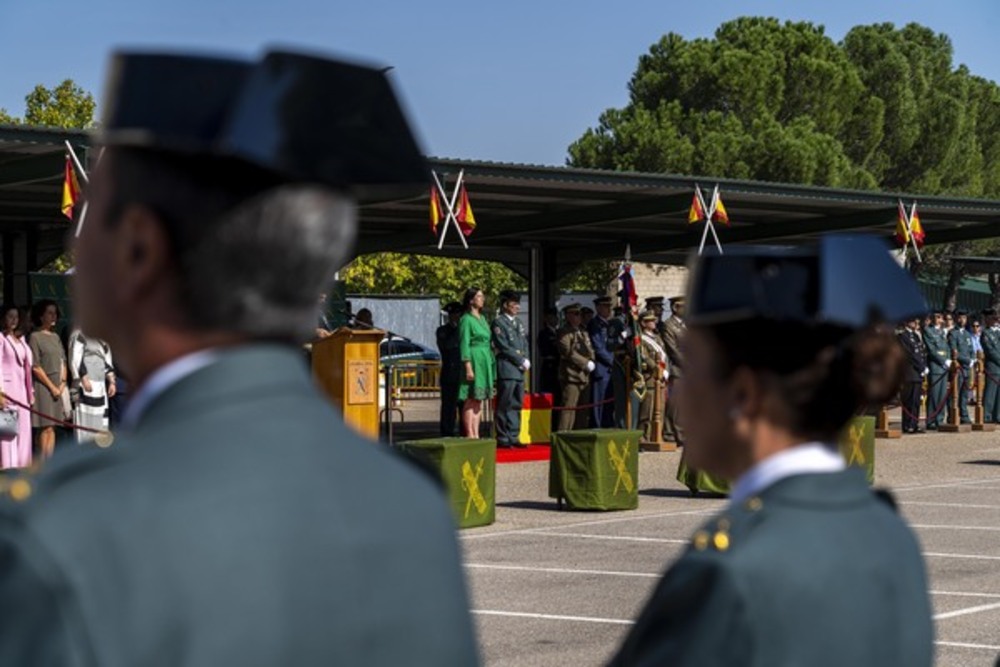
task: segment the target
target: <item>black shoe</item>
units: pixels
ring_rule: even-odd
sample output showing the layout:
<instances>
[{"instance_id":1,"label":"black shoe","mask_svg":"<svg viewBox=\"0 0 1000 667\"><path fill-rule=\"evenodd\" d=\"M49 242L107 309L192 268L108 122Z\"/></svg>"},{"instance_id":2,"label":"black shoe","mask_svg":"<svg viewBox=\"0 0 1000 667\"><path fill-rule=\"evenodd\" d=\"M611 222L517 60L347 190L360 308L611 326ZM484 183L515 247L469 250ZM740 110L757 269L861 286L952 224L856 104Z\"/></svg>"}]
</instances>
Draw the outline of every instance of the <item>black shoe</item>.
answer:
<instances>
[{"instance_id":1,"label":"black shoe","mask_svg":"<svg viewBox=\"0 0 1000 667\"><path fill-rule=\"evenodd\" d=\"M913 430L912 429L911 433L916 434L924 434L926 430L919 428L917 428Z\"/></svg>"},{"instance_id":2,"label":"black shoe","mask_svg":"<svg viewBox=\"0 0 1000 667\"><path fill-rule=\"evenodd\" d=\"M939 429L939 425L937 424L930 424L926 425L926 430L931 431L935 431Z\"/></svg>"}]
</instances>

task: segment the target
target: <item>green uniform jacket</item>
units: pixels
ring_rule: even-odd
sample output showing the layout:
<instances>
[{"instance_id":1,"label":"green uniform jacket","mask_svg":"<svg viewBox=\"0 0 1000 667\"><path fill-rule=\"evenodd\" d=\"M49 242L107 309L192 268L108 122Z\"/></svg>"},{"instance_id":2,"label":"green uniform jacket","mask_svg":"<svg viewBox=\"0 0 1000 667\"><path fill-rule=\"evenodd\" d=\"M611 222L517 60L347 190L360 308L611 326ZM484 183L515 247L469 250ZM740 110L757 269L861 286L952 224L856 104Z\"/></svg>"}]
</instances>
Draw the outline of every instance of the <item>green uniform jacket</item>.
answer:
<instances>
[{"instance_id":1,"label":"green uniform jacket","mask_svg":"<svg viewBox=\"0 0 1000 667\"><path fill-rule=\"evenodd\" d=\"M192 667L303 665L469 665L478 662L452 521L440 493L431 480L373 442L363 440L345 426L333 407L318 395L298 352L281 346L252 345L225 352L215 363L186 377L155 398L136 426L105 452L73 448L34 477L7 483L0 505L0 665L120 666L165 665Z\"/></svg>"},{"instance_id":2,"label":"green uniform jacket","mask_svg":"<svg viewBox=\"0 0 1000 667\"><path fill-rule=\"evenodd\" d=\"M986 372L995 377L1000 377L1000 332L992 327L989 327L984 329L981 335L981 343L984 354Z\"/></svg>"},{"instance_id":3,"label":"green uniform jacket","mask_svg":"<svg viewBox=\"0 0 1000 667\"><path fill-rule=\"evenodd\" d=\"M924 565L914 536L892 509L869 490L863 471L853 469L838 473L797 475L781 480L740 506L729 509L695 533L687 550L662 579L615 659L612 666L731 667L735 665L759 667L883 667L888 666L929 667L933 656L933 632Z\"/></svg>"},{"instance_id":4,"label":"green uniform jacket","mask_svg":"<svg viewBox=\"0 0 1000 667\"><path fill-rule=\"evenodd\" d=\"M956 352L958 362L967 374L971 363L975 360L972 338L972 335L967 329L956 327L948 332L947 338L950 350Z\"/></svg>"},{"instance_id":5,"label":"green uniform jacket","mask_svg":"<svg viewBox=\"0 0 1000 667\"><path fill-rule=\"evenodd\" d=\"M521 320L516 317L512 319L502 313L492 322L493 344L495 349L497 364L497 378L501 380L523 380L524 374L522 367L529 353L529 346Z\"/></svg>"},{"instance_id":6,"label":"green uniform jacket","mask_svg":"<svg viewBox=\"0 0 1000 667\"><path fill-rule=\"evenodd\" d=\"M927 354L928 366L930 375L937 377L946 373L947 369L946 361L950 359L950 349L944 333L936 328L931 327L923 329L924 342L927 349Z\"/></svg>"},{"instance_id":7,"label":"green uniform jacket","mask_svg":"<svg viewBox=\"0 0 1000 667\"><path fill-rule=\"evenodd\" d=\"M670 364L671 379L680 379L682 376L683 362L680 347L680 341L686 328L681 319L676 316L671 316L662 326L662 331L661 335Z\"/></svg>"},{"instance_id":8,"label":"green uniform jacket","mask_svg":"<svg viewBox=\"0 0 1000 667\"><path fill-rule=\"evenodd\" d=\"M570 383L585 384L589 381L590 373L587 369L587 363L594 360L594 353L588 333L581 329L574 329L570 327L564 327L559 330L557 343L560 357L559 372L560 384Z\"/></svg>"}]
</instances>

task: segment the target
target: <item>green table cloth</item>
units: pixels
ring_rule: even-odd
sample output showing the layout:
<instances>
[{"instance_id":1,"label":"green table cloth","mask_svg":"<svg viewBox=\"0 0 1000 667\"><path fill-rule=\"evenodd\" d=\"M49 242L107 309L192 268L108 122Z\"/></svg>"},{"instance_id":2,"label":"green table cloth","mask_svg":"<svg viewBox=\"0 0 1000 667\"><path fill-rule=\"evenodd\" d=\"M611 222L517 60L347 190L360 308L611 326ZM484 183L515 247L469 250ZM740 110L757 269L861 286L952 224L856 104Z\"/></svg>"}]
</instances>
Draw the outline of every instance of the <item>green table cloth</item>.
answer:
<instances>
[{"instance_id":1,"label":"green table cloth","mask_svg":"<svg viewBox=\"0 0 1000 667\"><path fill-rule=\"evenodd\" d=\"M850 465L861 467L865 469L867 480L870 485L874 482L875 448L875 416L862 416L852 418L842 432L838 443L842 454L846 462Z\"/></svg>"},{"instance_id":2,"label":"green table cloth","mask_svg":"<svg viewBox=\"0 0 1000 667\"><path fill-rule=\"evenodd\" d=\"M488 439L446 438L429 439L400 442L395 445L400 451L421 461L438 472L445 486L449 503L459 528L465 528L492 524L495 519L495 486L496 442Z\"/></svg>"},{"instance_id":3,"label":"green table cloth","mask_svg":"<svg viewBox=\"0 0 1000 667\"><path fill-rule=\"evenodd\" d=\"M549 496L565 501L570 509L610 510L636 509L638 505L638 445L643 431L633 430L592 429L556 432L552 434L549 482Z\"/></svg>"}]
</instances>

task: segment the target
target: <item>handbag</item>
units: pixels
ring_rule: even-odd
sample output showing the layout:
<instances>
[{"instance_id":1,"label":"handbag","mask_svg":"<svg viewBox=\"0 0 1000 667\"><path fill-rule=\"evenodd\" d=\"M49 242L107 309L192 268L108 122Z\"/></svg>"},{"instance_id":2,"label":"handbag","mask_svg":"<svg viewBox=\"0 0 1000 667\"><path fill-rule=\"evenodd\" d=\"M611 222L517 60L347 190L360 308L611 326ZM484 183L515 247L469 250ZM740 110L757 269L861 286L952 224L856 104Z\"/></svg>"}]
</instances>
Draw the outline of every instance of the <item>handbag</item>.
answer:
<instances>
[{"instance_id":1,"label":"handbag","mask_svg":"<svg viewBox=\"0 0 1000 667\"><path fill-rule=\"evenodd\" d=\"M11 438L16 437L19 433L19 414L16 408L5 408L0 410L0 438Z\"/></svg>"}]
</instances>

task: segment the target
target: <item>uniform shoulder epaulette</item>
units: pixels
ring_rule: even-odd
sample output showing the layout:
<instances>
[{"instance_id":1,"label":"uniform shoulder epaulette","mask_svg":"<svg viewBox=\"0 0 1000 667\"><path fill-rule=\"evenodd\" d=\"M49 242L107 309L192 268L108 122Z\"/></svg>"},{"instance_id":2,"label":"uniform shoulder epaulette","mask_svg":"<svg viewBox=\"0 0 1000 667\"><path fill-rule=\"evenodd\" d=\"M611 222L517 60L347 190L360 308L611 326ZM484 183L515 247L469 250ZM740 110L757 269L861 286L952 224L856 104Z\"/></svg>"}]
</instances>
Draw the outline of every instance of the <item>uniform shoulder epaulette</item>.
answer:
<instances>
[{"instance_id":1,"label":"uniform shoulder epaulette","mask_svg":"<svg viewBox=\"0 0 1000 667\"><path fill-rule=\"evenodd\" d=\"M110 455L97 451L105 449L111 444L109 439L106 444L96 446L80 446L50 462L37 461L24 468L4 470L0 476L0 508L22 506L32 499L50 492L70 480L84 475L96 468L103 468L110 463Z\"/></svg>"},{"instance_id":2,"label":"uniform shoulder epaulette","mask_svg":"<svg viewBox=\"0 0 1000 667\"><path fill-rule=\"evenodd\" d=\"M733 528L736 523L746 523L745 519L746 515L753 515L763 510L763 500L758 496L753 496L742 503L732 515L728 512L724 513L692 535L691 546L695 551L706 551L725 552L729 550L733 544Z\"/></svg>"}]
</instances>

